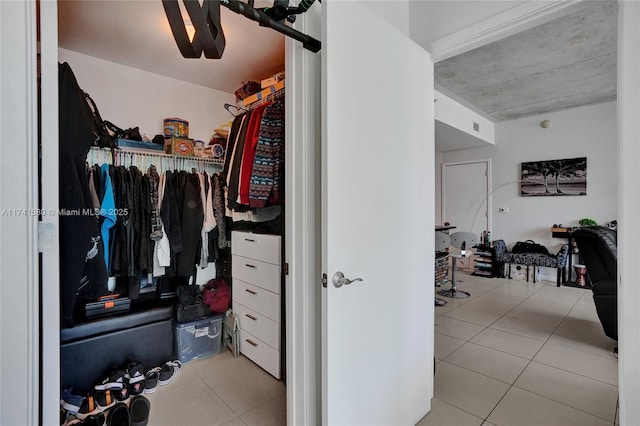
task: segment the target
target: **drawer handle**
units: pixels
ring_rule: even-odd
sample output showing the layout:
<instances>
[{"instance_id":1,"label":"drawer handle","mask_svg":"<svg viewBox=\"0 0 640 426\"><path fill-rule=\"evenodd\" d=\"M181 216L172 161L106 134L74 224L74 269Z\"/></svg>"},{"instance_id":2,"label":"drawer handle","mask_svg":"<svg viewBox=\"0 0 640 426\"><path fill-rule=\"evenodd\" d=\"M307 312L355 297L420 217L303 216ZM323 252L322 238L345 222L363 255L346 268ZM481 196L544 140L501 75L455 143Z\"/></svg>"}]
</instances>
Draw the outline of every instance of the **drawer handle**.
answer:
<instances>
[{"instance_id":1,"label":"drawer handle","mask_svg":"<svg viewBox=\"0 0 640 426\"><path fill-rule=\"evenodd\" d=\"M258 294L254 291L247 289L245 289L245 291L253 295L254 295Z\"/></svg>"},{"instance_id":2,"label":"drawer handle","mask_svg":"<svg viewBox=\"0 0 640 426\"><path fill-rule=\"evenodd\" d=\"M255 347L259 346L258 345L258 344L249 339L246 339L246 342L250 344Z\"/></svg>"},{"instance_id":3,"label":"drawer handle","mask_svg":"<svg viewBox=\"0 0 640 426\"><path fill-rule=\"evenodd\" d=\"M257 241L254 239L245 238L244 240L248 242L256 243L255 242Z\"/></svg>"},{"instance_id":4,"label":"drawer handle","mask_svg":"<svg viewBox=\"0 0 640 426\"><path fill-rule=\"evenodd\" d=\"M253 269L257 269L257 266L249 264L245 264L245 266Z\"/></svg>"},{"instance_id":5,"label":"drawer handle","mask_svg":"<svg viewBox=\"0 0 640 426\"><path fill-rule=\"evenodd\" d=\"M255 317L249 314L246 314L244 315L254 321L257 321L257 317Z\"/></svg>"}]
</instances>

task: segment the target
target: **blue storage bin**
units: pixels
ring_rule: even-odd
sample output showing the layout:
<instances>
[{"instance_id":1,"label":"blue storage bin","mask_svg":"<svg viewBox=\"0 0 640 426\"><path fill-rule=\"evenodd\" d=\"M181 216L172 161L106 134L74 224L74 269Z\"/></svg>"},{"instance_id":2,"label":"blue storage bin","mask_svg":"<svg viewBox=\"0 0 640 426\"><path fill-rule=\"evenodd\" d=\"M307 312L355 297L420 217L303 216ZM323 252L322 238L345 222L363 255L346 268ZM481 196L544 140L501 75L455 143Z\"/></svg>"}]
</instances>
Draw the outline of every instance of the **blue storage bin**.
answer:
<instances>
[{"instance_id":1,"label":"blue storage bin","mask_svg":"<svg viewBox=\"0 0 640 426\"><path fill-rule=\"evenodd\" d=\"M164 151L164 145L157 144L149 142L138 141L126 139L117 139L116 142L117 146L121 148L128 148L148 150L157 151Z\"/></svg>"}]
</instances>

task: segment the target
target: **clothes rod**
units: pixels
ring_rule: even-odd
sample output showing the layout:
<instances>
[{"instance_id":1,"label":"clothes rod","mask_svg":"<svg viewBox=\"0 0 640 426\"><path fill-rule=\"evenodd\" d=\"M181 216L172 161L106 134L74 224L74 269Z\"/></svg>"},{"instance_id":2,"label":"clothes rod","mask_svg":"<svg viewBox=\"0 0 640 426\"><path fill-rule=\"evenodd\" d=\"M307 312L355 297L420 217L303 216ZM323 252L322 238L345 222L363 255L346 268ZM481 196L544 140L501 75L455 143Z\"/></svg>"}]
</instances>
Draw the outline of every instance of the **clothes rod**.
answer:
<instances>
[{"instance_id":1,"label":"clothes rod","mask_svg":"<svg viewBox=\"0 0 640 426\"><path fill-rule=\"evenodd\" d=\"M271 28L302 43L304 48L315 53L321 50L321 42L314 38L300 32L288 26L281 22L274 20L263 11L252 7L238 0L220 0L220 4L228 8L228 9L249 19L258 22L262 26Z\"/></svg>"}]
</instances>

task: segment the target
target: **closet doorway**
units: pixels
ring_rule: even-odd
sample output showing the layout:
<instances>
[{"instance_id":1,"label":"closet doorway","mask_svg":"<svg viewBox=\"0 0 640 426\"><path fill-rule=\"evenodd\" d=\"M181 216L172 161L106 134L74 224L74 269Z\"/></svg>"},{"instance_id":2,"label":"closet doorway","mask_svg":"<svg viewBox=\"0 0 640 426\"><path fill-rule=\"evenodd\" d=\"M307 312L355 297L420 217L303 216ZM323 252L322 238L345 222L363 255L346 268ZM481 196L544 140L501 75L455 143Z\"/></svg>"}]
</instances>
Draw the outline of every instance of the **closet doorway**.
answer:
<instances>
[{"instance_id":1,"label":"closet doorway","mask_svg":"<svg viewBox=\"0 0 640 426\"><path fill-rule=\"evenodd\" d=\"M42 67L50 74L55 74L56 62L68 61L72 66L82 88L91 94L98 105L103 118L125 127L140 125L141 133L145 131L142 124L150 119L157 120L158 127L144 126L154 132L161 133L162 118L174 116L191 118L190 132L199 133L196 127L201 126L201 135L206 136L206 142L214 129L233 119L224 109L225 102L235 103L234 89L240 87L248 78L242 76L238 66L233 65L225 71L226 79L235 82L235 87L223 91L183 80L179 69L174 77L160 76L160 68L144 69L140 62L144 62L144 54L132 55L127 61L121 62L107 56L113 53L114 44L109 41L101 53L96 45L88 50L80 46L79 38L69 37L63 42L62 32L70 28L76 28L88 38L88 27L96 27L86 21L91 13L86 9L100 8L101 20L111 20L104 14L113 13L121 17L133 18L139 15L140 10L150 6L154 7L154 16L158 16L157 7L162 12L162 2L132 2L120 3L116 6L102 2L73 2L67 2L49 3L42 8L55 20L56 12L61 19L73 21L61 24L49 22L47 37L49 43L46 47L48 60ZM59 349L58 307L43 305L43 317L42 336L56 336L43 343L43 387L45 394L54 395L60 386L59 371L59 360L56 355ZM295 64L294 60L288 58L285 65L285 38L280 36L278 44L279 59L276 65L262 69L251 80L260 82L260 78L266 78ZM56 264L43 265L43 287L47 288L52 300L59 299L57 279L59 272ZM251 38L245 29L225 28L228 33L227 50L223 60L234 61L231 45L240 39L247 40L258 47L259 43ZM194 65L205 68L213 61L202 58L198 60L177 59L172 56L173 60L165 62L164 67L171 70L178 63L186 68ZM296 321L289 321L281 330L281 340L282 372L286 371L285 353L293 353L291 339L286 344L288 332L287 327ZM239 22L268 33L263 39L271 37L272 29L259 27L258 24L245 19L241 15L231 15L233 19L223 15L225 22ZM57 208L57 195L59 191L57 180L43 180L43 192L54 195L49 201L54 204L51 208ZM52 413L58 413L58 399L43 398L43 418L49 418ZM242 53L253 61L256 67L266 63L265 51L258 48L251 56L246 52ZM50 110L57 109L56 91L47 93L45 109ZM58 176L58 167L65 167L52 160L46 166L49 175ZM57 159L57 146L48 144L46 158ZM291 41L291 56L300 55L298 51L303 47L297 42ZM178 49L171 38L171 45L166 54L179 55ZM283 295L281 307L283 316L290 311ZM129 47L127 43L117 43L118 50L126 51ZM147 42L146 47L150 51L158 47L156 42ZM291 188L296 188L296 184L285 181L285 193ZM167 106L172 107L174 112L157 112ZM60 35L60 42L52 47L51 40L57 40L56 34ZM55 126L48 134L57 135L57 116ZM290 277L298 273L293 266L290 271ZM284 245L294 237L282 238ZM283 382L277 382L275 378L270 378L284 389ZM295 92L302 93L305 89L297 87ZM288 384L285 394L291 391L292 386ZM291 109L303 109L293 103ZM289 75L292 80L296 75L293 70ZM295 379L295 375L289 375L287 381ZM293 150L285 149L286 156ZM184 104L190 104L191 110L186 108ZM193 110L200 108L198 116ZM285 159L285 165L288 169L290 165ZM293 213L286 221L293 220ZM293 297L293 294L286 294L286 298ZM230 383L229 388L234 389L234 384ZM231 409L233 404L225 402ZM160 19L151 22L165 22ZM150 30L148 33L159 35ZM159 81L164 78L164 85ZM50 257L58 256L57 252ZM280 399L288 399L283 395ZM48 88L53 89L53 83ZM281 405L286 408L286 402ZM287 99L291 98L287 92Z\"/></svg>"},{"instance_id":2,"label":"closet doorway","mask_svg":"<svg viewBox=\"0 0 640 426\"><path fill-rule=\"evenodd\" d=\"M466 231L473 232L479 237L483 231L491 229L491 221L490 172L491 168L490 159L465 162L443 163L441 168L442 202L442 224L447 222L456 227L456 231Z\"/></svg>"}]
</instances>

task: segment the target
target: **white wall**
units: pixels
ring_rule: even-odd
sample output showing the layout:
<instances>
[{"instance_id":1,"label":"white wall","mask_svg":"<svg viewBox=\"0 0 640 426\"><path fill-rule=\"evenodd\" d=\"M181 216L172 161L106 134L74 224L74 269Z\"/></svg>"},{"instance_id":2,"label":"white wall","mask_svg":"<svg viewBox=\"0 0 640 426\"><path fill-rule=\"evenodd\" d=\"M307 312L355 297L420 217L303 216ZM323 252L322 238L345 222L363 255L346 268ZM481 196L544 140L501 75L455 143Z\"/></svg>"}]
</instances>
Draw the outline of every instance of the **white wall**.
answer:
<instances>
[{"instance_id":1,"label":"white wall","mask_svg":"<svg viewBox=\"0 0 640 426\"><path fill-rule=\"evenodd\" d=\"M409 7L409 1L387 0L362 0L360 1L377 14L384 20L388 22L405 35L409 37L410 28ZM354 28L357 30L357 24Z\"/></svg>"},{"instance_id":2,"label":"white wall","mask_svg":"<svg viewBox=\"0 0 640 426\"><path fill-rule=\"evenodd\" d=\"M559 249L563 241L551 238L549 228L554 224L577 227L579 219L586 217L594 218L599 224L605 224L616 218L617 213L616 102L610 102L515 120L499 122L495 124L496 140L494 147L463 150L443 153L443 162L449 162L492 157L493 224L492 229L493 239L504 239L509 246L519 240L532 239L547 246L551 251ZM587 156L587 196L521 197L519 191L520 163L525 162ZM546 119L551 120L552 126L546 130L538 123ZM509 207L510 213L497 213L500 207Z\"/></svg>"},{"instance_id":3,"label":"white wall","mask_svg":"<svg viewBox=\"0 0 640 426\"><path fill-rule=\"evenodd\" d=\"M435 93L435 119L439 121L464 132L472 136L493 144L495 140L495 136L494 123L463 105L446 95L436 90ZM474 124L477 124L478 130L474 130Z\"/></svg>"},{"instance_id":4,"label":"white wall","mask_svg":"<svg viewBox=\"0 0 640 426\"><path fill-rule=\"evenodd\" d=\"M70 64L81 88L90 94L96 103L103 119L123 128L139 126L141 134L146 132L149 138L163 132L163 119L169 117L179 117L189 121L189 137L208 142L215 128L229 121L233 118L223 107L224 103L235 104L235 95L178 80L60 48L58 61Z\"/></svg>"}]
</instances>

